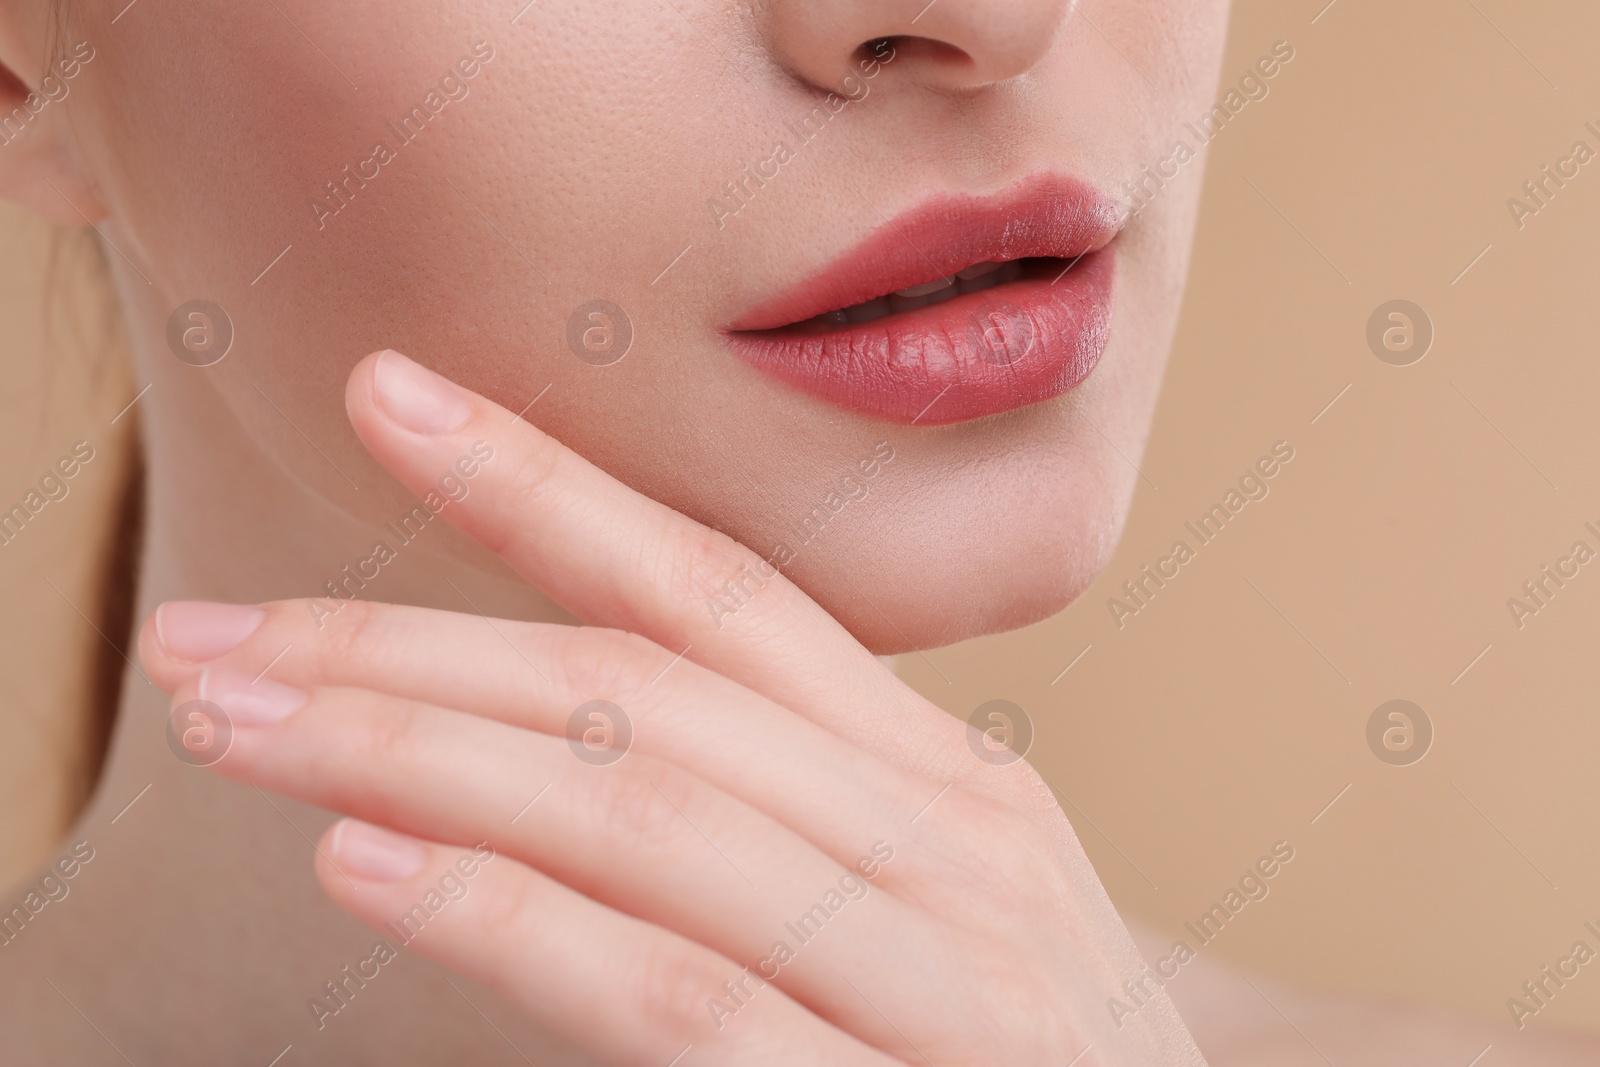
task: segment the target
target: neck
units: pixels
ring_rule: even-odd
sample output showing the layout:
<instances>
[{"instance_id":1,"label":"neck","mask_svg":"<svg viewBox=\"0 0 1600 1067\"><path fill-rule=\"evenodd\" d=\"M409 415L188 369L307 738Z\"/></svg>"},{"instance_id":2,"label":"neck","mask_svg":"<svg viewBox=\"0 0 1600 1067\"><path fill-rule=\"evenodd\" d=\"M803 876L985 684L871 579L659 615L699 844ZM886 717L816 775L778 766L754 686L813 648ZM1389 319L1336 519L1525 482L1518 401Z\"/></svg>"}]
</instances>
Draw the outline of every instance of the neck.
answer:
<instances>
[{"instance_id":1,"label":"neck","mask_svg":"<svg viewBox=\"0 0 1600 1067\"><path fill-rule=\"evenodd\" d=\"M164 741L168 698L145 678L130 648L119 717L98 792L65 845L84 840L93 855L0 951L0 994L33 1022L0 1034L0 1061L25 1062L103 1058L107 1039L135 1062L267 1062L293 1043L297 1062L519 1062L505 1042L548 1063L549 1044L490 993L455 978L472 1003L443 983L435 966L408 953L320 1028L306 1003L349 964L369 956L377 936L325 900L312 876L312 844L334 815L224 780L176 760ZM170 598L247 602L328 595L331 580L344 595L513 618L570 621L568 616L443 522L433 521L405 543L381 521L364 521L297 479L239 428L245 423L211 390L212 374L245 374L243 360L198 371L147 345L140 355L140 377L153 385L141 400L149 478L137 619ZM345 569L370 556L379 540L397 551L376 576L351 583ZM374 466L359 473L363 491L390 493L394 486ZM134 334L159 339L160 329L140 328L135 307ZM21 904L29 888L22 885L0 907ZM479 1007L497 1018L506 1036L484 1023Z\"/></svg>"}]
</instances>

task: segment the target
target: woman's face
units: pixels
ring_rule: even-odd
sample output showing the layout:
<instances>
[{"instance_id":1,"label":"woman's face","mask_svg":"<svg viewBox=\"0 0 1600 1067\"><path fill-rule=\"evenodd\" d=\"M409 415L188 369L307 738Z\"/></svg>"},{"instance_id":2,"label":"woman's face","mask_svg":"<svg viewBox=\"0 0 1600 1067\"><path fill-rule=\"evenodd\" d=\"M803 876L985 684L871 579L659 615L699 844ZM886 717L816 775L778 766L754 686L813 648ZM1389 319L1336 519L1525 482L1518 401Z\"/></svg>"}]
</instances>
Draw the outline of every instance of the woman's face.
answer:
<instances>
[{"instance_id":1,"label":"woman's face","mask_svg":"<svg viewBox=\"0 0 1600 1067\"><path fill-rule=\"evenodd\" d=\"M66 38L93 48L68 96L84 168L96 187L79 207L100 214L149 379L231 424L304 485L376 526L409 506L364 454L342 412L342 380L365 352L393 346L525 416L624 481L769 556L868 644L881 651L936 644L1033 621L1063 607L1091 581L1111 550L1127 507L1177 312L1201 178L1196 160L1129 215L1130 188L1211 105L1227 0L932 0L385 0L377 2L119 0L79 7ZM234 336L225 359L197 369L168 350L169 317L204 353L206 324L181 307L199 299L223 309ZM924 299L874 300L957 272L972 274Z\"/></svg>"}]
</instances>

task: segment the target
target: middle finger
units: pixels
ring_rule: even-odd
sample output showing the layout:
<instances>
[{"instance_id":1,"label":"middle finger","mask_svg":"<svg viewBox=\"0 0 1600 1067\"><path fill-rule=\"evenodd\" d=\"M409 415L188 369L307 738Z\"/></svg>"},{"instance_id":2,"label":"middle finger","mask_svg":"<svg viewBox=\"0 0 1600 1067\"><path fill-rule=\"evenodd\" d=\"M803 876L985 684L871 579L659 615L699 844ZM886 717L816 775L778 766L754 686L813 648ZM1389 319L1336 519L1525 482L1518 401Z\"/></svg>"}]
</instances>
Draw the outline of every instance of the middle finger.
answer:
<instances>
[{"instance_id":1,"label":"middle finger","mask_svg":"<svg viewBox=\"0 0 1600 1067\"><path fill-rule=\"evenodd\" d=\"M906 840L916 828L911 822L945 786L891 765L768 699L640 637L616 631L488 619L423 608L350 601L320 628L303 600L262 604L263 619L244 641L210 663L300 686L348 686L377 691L565 738L581 706L604 699L608 724L577 715L578 734L595 725L612 727L615 751L590 754L599 761L632 751L680 766L790 828L844 866L853 863L877 840ZM215 611L215 605L162 604L140 634L141 655L152 677L170 692L195 673L197 665L177 656L161 634L183 632L185 616Z\"/></svg>"}]
</instances>

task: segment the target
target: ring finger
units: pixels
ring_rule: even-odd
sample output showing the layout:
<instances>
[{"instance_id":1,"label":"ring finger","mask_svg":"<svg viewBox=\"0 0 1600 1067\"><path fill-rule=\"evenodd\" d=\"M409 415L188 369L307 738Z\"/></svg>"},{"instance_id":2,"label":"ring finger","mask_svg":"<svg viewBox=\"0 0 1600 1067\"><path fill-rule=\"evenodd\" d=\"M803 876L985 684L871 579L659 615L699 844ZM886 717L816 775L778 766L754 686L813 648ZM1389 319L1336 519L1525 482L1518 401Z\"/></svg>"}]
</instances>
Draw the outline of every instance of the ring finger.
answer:
<instances>
[{"instance_id":1,"label":"ring finger","mask_svg":"<svg viewBox=\"0 0 1600 1067\"><path fill-rule=\"evenodd\" d=\"M179 688L179 703L194 695L221 705L236 723L233 747L216 770L306 801L438 841L486 841L603 904L680 933L756 970L813 1010L881 1048L896 1048L902 1041L880 1013L950 1019L978 990L940 989L949 1011L928 1012L928 991L914 987L914 975L952 972L950 931L868 882L893 855L893 842L880 842L849 871L781 824L673 764L641 756L598 768L573 757L566 740L442 708L359 689L314 687L303 691L221 668L208 668L194 684Z\"/></svg>"},{"instance_id":2,"label":"ring finger","mask_svg":"<svg viewBox=\"0 0 1600 1067\"><path fill-rule=\"evenodd\" d=\"M319 847L318 875L330 897L386 937L367 964L369 981L400 951L412 950L491 986L549 1030L607 1063L705 1064L711 1067L756 1062L780 1066L826 1063L860 1067L884 1067L892 1061L808 1012L779 989L765 989L743 1001L733 1016L716 1019L704 1008L704 998L741 973L738 965L691 940L599 904L510 857L422 841L348 819L327 831Z\"/></svg>"}]
</instances>

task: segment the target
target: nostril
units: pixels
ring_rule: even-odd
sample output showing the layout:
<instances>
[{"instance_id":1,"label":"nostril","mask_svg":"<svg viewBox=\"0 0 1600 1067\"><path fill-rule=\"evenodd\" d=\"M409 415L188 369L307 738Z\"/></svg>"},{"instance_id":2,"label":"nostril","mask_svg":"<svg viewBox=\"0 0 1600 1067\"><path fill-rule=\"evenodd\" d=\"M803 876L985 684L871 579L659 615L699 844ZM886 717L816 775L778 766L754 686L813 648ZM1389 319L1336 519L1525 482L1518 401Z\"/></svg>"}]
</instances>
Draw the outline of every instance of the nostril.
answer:
<instances>
[{"instance_id":1,"label":"nostril","mask_svg":"<svg viewBox=\"0 0 1600 1067\"><path fill-rule=\"evenodd\" d=\"M941 68L968 70L976 66L973 57L962 49L943 41L912 35L897 35L874 38L856 48L856 59L865 62L876 61L880 63L895 62L916 65L928 65Z\"/></svg>"},{"instance_id":2,"label":"nostril","mask_svg":"<svg viewBox=\"0 0 1600 1067\"><path fill-rule=\"evenodd\" d=\"M857 50L857 58L873 58L882 59L894 50L895 37L878 37L865 42Z\"/></svg>"}]
</instances>

